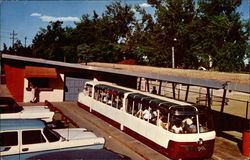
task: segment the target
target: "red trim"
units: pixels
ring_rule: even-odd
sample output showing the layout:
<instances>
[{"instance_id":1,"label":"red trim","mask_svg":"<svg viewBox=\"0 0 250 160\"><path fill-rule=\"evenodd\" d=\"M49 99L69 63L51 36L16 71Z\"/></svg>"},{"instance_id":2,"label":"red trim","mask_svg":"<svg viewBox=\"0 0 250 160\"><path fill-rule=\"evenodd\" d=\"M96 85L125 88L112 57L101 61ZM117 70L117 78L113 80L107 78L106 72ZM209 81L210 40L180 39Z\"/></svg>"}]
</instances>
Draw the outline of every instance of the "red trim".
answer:
<instances>
[{"instance_id":1,"label":"red trim","mask_svg":"<svg viewBox=\"0 0 250 160\"><path fill-rule=\"evenodd\" d=\"M169 157L173 159L194 159L204 159L209 158L211 157L213 153L214 145L215 140L213 139L214 140L203 141L203 143L204 144L200 145L196 142L179 142L169 141L168 148Z\"/></svg>"},{"instance_id":2,"label":"red trim","mask_svg":"<svg viewBox=\"0 0 250 160\"><path fill-rule=\"evenodd\" d=\"M78 106L83 109L89 112L90 112L90 107L87 106L79 102L77 102Z\"/></svg>"},{"instance_id":3,"label":"red trim","mask_svg":"<svg viewBox=\"0 0 250 160\"><path fill-rule=\"evenodd\" d=\"M26 66L25 69L25 77L28 78L57 78L57 73L55 68L40 67L32 66Z\"/></svg>"},{"instance_id":4,"label":"red trim","mask_svg":"<svg viewBox=\"0 0 250 160\"><path fill-rule=\"evenodd\" d=\"M125 126L123 132L124 132L147 145L153 149L166 156L167 157L174 159L202 159L209 158L211 157L213 153L215 139L212 140L204 141L202 145L198 145L198 143L196 142L179 142L169 141L168 148L165 148L152 141L148 139L136 132L126 127ZM112 120L105 116L104 116L97 112L92 110L92 112L91 113L104 120L119 129L120 125L120 124ZM78 102L78 105L82 108L88 111L89 111L89 107L85 105Z\"/></svg>"}]
</instances>

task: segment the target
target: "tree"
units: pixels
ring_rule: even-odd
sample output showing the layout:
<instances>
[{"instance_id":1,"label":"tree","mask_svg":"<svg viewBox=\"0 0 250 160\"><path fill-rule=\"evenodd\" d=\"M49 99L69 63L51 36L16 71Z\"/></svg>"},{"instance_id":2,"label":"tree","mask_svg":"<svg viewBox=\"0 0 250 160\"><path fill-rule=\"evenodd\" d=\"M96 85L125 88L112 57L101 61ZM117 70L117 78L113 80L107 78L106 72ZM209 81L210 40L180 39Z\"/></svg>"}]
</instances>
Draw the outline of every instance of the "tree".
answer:
<instances>
[{"instance_id":1,"label":"tree","mask_svg":"<svg viewBox=\"0 0 250 160\"><path fill-rule=\"evenodd\" d=\"M227 0L215 1L210 0L206 1L199 1L199 21L196 26L198 34L193 35L195 43L194 48L196 54L202 59L201 63L206 67L212 67L216 70L223 71L239 71L244 65L243 61L245 56L245 52L247 45L247 39L239 13L235 9L240 5L241 1ZM208 64L212 62L212 66Z\"/></svg>"},{"instance_id":2,"label":"tree","mask_svg":"<svg viewBox=\"0 0 250 160\"><path fill-rule=\"evenodd\" d=\"M42 28L40 30L33 40L33 53L35 57L60 61L62 61L65 59L62 47L64 46L65 38L65 32L63 28L62 27L63 22L57 21L55 22L50 22L50 26L49 24L46 29Z\"/></svg>"}]
</instances>

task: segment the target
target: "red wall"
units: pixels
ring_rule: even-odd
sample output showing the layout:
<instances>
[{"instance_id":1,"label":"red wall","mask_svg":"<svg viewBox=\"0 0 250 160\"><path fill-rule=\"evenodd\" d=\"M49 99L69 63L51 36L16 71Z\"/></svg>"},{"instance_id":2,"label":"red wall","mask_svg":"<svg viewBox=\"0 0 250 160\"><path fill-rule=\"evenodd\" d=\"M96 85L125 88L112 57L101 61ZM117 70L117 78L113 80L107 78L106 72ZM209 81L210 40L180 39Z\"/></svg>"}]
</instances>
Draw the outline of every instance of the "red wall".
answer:
<instances>
[{"instance_id":1,"label":"red wall","mask_svg":"<svg viewBox=\"0 0 250 160\"><path fill-rule=\"evenodd\" d=\"M13 95L13 98L18 102L23 102L23 98L24 82L24 68L18 68L13 66L7 65L9 64L4 64L4 68L6 76L6 81L7 87L12 95Z\"/></svg>"}]
</instances>

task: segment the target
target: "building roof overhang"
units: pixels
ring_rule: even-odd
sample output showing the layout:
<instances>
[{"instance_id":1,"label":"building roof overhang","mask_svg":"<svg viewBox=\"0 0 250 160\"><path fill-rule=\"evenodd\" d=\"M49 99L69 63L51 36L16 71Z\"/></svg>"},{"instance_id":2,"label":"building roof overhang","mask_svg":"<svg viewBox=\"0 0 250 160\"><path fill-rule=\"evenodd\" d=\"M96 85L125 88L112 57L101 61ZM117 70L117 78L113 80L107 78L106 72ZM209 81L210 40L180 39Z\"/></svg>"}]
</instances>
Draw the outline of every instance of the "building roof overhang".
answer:
<instances>
[{"instance_id":1,"label":"building roof overhang","mask_svg":"<svg viewBox=\"0 0 250 160\"><path fill-rule=\"evenodd\" d=\"M87 70L92 71L109 73L116 74L145 78L164 81L172 82L189 85L196 86L207 87L205 88L223 89L237 91L246 93L250 93L250 88L249 84L234 83L232 82L224 81L220 81L203 79L186 77L174 76L151 73L144 72L134 71L123 70L110 68L104 68L85 65L68 63L49 60L34 58L18 56L3 54L2 53L2 58L5 59L20 61L30 62L37 63L45 65L57 66L69 68Z\"/></svg>"},{"instance_id":2,"label":"building roof overhang","mask_svg":"<svg viewBox=\"0 0 250 160\"><path fill-rule=\"evenodd\" d=\"M25 77L28 78L57 78L57 73L56 68L41 67L33 66L25 66Z\"/></svg>"}]
</instances>

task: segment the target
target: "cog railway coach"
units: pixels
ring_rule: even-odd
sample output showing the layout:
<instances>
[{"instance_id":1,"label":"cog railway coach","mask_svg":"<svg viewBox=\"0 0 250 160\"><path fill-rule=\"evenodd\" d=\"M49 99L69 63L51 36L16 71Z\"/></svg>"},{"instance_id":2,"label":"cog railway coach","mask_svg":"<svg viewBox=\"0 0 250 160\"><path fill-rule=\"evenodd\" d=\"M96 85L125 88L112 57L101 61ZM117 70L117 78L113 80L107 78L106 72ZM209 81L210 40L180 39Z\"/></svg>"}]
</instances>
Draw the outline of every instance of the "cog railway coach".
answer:
<instances>
[{"instance_id":1,"label":"cog railway coach","mask_svg":"<svg viewBox=\"0 0 250 160\"><path fill-rule=\"evenodd\" d=\"M79 93L78 101L78 105L88 111L111 124L115 127L139 140L167 157L174 159L202 159L211 157L213 153L215 138L215 133L211 116L210 111L206 106L198 105L194 105L180 101L128 88L119 86L115 84L101 81L92 81L86 82L83 92Z\"/></svg>"}]
</instances>

